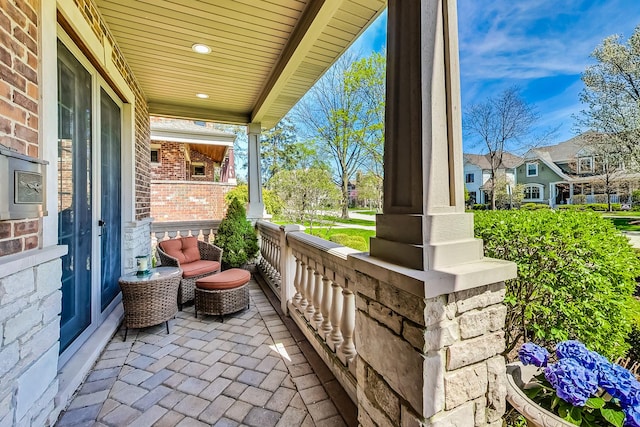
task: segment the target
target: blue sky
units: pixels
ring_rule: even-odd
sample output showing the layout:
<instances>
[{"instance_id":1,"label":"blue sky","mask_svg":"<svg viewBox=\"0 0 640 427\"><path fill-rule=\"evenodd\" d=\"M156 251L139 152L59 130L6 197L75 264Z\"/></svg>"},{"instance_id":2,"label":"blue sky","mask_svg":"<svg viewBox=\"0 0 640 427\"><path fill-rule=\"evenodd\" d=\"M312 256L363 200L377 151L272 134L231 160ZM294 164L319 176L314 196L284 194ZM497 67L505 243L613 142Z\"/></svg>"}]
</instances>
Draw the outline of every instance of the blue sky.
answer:
<instances>
[{"instance_id":1,"label":"blue sky","mask_svg":"<svg viewBox=\"0 0 640 427\"><path fill-rule=\"evenodd\" d=\"M511 86L518 86L525 100L534 105L540 116L536 133L542 133L546 129L559 128L551 143L561 142L575 135L574 116L583 108L578 96L583 87L580 76L586 67L594 62L589 55L605 36L620 34L625 41L640 23L640 0L482 0L458 0L458 16L462 99L463 109L470 104L481 102ZM386 12L372 25L354 45L356 51L363 54L384 48L386 33ZM465 143L465 151L478 152L478 148Z\"/></svg>"}]
</instances>

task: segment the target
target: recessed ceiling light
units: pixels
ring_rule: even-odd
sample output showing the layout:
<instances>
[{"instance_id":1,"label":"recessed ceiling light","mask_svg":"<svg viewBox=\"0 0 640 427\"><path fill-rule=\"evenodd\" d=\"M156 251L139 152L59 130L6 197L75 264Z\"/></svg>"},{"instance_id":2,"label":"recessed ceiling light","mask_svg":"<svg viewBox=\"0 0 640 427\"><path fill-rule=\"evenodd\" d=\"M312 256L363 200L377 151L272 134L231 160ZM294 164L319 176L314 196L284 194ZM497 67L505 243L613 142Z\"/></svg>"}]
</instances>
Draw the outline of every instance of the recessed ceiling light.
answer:
<instances>
[{"instance_id":1,"label":"recessed ceiling light","mask_svg":"<svg viewBox=\"0 0 640 427\"><path fill-rule=\"evenodd\" d=\"M211 48L208 46L204 44L197 43L192 45L192 50L197 53L204 54L208 54L211 52Z\"/></svg>"},{"instance_id":2,"label":"recessed ceiling light","mask_svg":"<svg viewBox=\"0 0 640 427\"><path fill-rule=\"evenodd\" d=\"M202 93L198 93L195 95L199 98L200 98L204 99L209 98L209 95Z\"/></svg>"}]
</instances>

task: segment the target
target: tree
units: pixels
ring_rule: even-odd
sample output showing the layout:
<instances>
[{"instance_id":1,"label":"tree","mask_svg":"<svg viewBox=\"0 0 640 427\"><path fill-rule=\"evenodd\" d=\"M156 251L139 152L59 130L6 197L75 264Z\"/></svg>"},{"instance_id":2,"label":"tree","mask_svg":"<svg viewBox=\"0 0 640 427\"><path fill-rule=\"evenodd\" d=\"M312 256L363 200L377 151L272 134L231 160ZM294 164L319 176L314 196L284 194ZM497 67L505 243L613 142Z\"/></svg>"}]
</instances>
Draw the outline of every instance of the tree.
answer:
<instances>
[{"instance_id":1,"label":"tree","mask_svg":"<svg viewBox=\"0 0 640 427\"><path fill-rule=\"evenodd\" d=\"M374 84L370 82L373 76L378 76L370 68L379 62L355 62L352 55L345 54L336 62L295 107L294 115L309 136L315 143L319 154L323 157L334 161L332 166L341 190L341 213L343 218L348 218L348 183L355 173L371 160L374 145L381 145L379 116L372 104L371 98L367 96L373 92L365 90Z\"/></svg>"},{"instance_id":2,"label":"tree","mask_svg":"<svg viewBox=\"0 0 640 427\"><path fill-rule=\"evenodd\" d=\"M271 129L262 133L261 138L261 168L262 180L267 186L270 180L279 170L294 170L303 167L309 160L315 158L315 151L305 143L297 142L296 128L291 122L290 118L287 116L281 120Z\"/></svg>"},{"instance_id":3,"label":"tree","mask_svg":"<svg viewBox=\"0 0 640 427\"><path fill-rule=\"evenodd\" d=\"M285 203L284 215L303 225L308 220L313 227L313 222L323 210L332 209L335 205L335 201L339 199L339 190L333 182L328 171L320 169L300 169L292 171L279 171L272 179L274 191Z\"/></svg>"},{"instance_id":4,"label":"tree","mask_svg":"<svg viewBox=\"0 0 640 427\"><path fill-rule=\"evenodd\" d=\"M382 187L383 183L382 178L373 172L368 172L364 174L359 173L358 172L356 182L357 197L359 205L380 210L382 206Z\"/></svg>"},{"instance_id":5,"label":"tree","mask_svg":"<svg viewBox=\"0 0 640 427\"><path fill-rule=\"evenodd\" d=\"M538 119L538 115L534 108L525 102L519 94L517 88L511 87L494 97L489 98L486 102L472 105L464 114L463 129L468 137L486 153L490 164L490 180L496 178L498 170L503 168L503 157L506 152L516 152L523 151L525 147L534 145L525 140L534 124ZM491 209L496 209L496 192L490 192L491 200ZM550 136L550 132L545 137Z\"/></svg>"},{"instance_id":6,"label":"tree","mask_svg":"<svg viewBox=\"0 0 640 427\"><path fill-rule=\"evenodd\" d=\"M589 129L600 134L607 135L608 144L616 147L617 151L624 155L631 155L637 158L640 153L640 26L638 26L625 45L618 34L605 38L601 44L596 47L591 56L597 63L589 66L582 75L582 80L585 85L580 97L581 101L586 107L577 118L577 125L582 129Z\"/></svg>"},{"instance_id":7,"label":"tree","mask_svg":"<svg viewBox=\"0 0 640 427\"><path fill-rule=\"evenodd\" d=\"M498 174L496 178L492 182L491 192L495 194L495 201L497 209L504 209L519 208L525 196L525 184L515 184L511 182L502 174Z\"/></svg>"},{"instance_id":8,"label":"tree","mask_svg":"<svg viewBox=\"0 0 640 427\"><path fill-rule=\"evenodd\" d=\"M254 228L246 218L246 212L242 204L239 200L234 198L229 205L226 216L221 222L216 233L215 244L223 249L222 260L223 269L241 267L250 259L256 256L259 250L256 232Z\"/></svg>"}]
</instances>

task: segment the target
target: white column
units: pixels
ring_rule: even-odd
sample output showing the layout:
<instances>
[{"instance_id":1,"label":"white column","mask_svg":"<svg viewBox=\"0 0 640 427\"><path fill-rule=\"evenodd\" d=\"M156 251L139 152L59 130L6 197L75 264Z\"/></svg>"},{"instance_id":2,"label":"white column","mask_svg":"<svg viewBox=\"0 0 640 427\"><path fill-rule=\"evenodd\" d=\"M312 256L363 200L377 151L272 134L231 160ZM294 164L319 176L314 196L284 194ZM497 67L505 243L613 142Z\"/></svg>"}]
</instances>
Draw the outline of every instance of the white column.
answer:
<instances>
[{"instance_id":1,"label":"white column","mask_svg":"<svg viewBox=\"0 0 640 427\"><path fill-rule=\"evenodd\" d=\"M251 123L247 126L248 136L248 176L249 202L247 218L251 220L256 220L264 217L264 203L262 197L261 170L260 143L261 123Z\"/></svg>"},{"instance_id":2,"label":"white column","mask_svg":"<svg viewBox=\"0 0 640 427\"><path fill-rule=\"evenodd\" d=\"M389 5L387 68L387 91L384 164L384 202L383 213L377 217L376 237L371 239L371 256L417 270L431 270L460 263L476 261L482 257L482 241L473 238L473 215L465 213L463 174L457 23L455 1L434 0L396 1L391 0Z\"/></svg>"}]
</instances>

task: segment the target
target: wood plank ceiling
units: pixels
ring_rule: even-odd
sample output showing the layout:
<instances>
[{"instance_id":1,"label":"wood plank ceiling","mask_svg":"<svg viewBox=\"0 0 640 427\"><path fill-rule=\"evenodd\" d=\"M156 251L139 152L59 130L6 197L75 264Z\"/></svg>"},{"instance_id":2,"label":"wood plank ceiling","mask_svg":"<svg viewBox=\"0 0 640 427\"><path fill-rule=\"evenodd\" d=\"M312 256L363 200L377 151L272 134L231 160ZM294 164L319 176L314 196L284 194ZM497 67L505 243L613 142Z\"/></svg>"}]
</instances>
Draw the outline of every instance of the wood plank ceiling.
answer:
<instances>
[{"instance_id":1,"label":"wood plank ceiling","mask_svg":"<svg viewBox=\"0 0 640 427\"><path fill-rule=\"evenodd\" d=\"M261 121L263 128L270 128L282 118L327 69L386 7L384 0L97 0L98 7L143 89L152 115L243 124ZM211 47L211 53L203 56L191 50L194 43L202 43ZM209 95L205 100L195 97L199 92Z\"/></svg>"}]
</instances>

